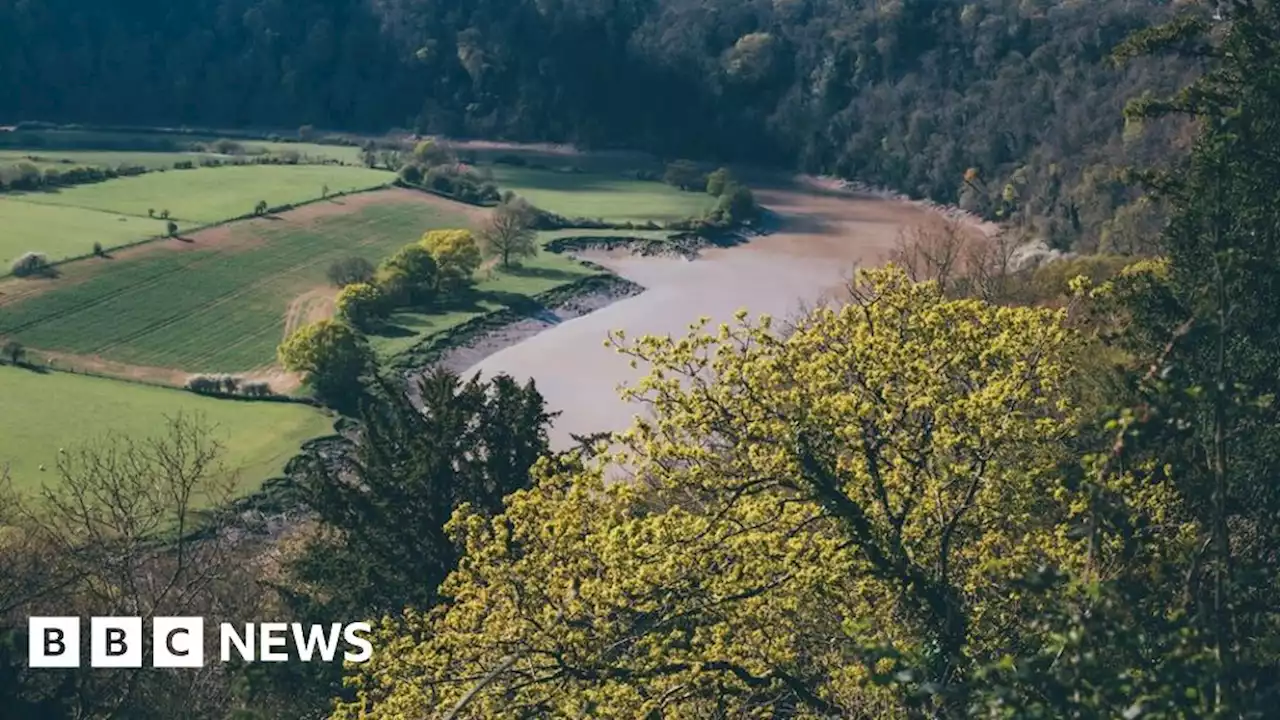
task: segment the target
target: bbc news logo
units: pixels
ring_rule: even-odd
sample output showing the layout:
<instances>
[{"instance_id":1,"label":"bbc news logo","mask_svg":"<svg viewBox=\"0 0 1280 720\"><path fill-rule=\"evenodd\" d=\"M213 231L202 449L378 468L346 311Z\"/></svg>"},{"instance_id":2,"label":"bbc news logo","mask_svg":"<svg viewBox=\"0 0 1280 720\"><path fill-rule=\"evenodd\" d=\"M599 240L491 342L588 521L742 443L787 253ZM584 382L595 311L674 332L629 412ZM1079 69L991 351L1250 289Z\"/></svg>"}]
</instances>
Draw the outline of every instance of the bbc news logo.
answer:
<instances>
[{"instance_id":1,"label":"bbc news logo","mask_svg":"<svg viewBox=\"0 0 1280 720\"><path fill-rule=\"evenodd\" d=\"M269 622L244 624L220 623L219 628L220 661L226 663L237 657L245 662L285 662L291 659L290 644L299 660L307 662L317 659L332 663L341 647L345 647L341 657L347 662L364 663L372 657L372 644L364 635L371 634L371 625L363 622L345 624L313 625ZM91 617L89 625L89 666L97 668L142 668L146 635L142 617ZM155 617L151 623L151 668L197 668L205 665L205 623L202 617ZM29 617L29 668L75 668L81 665L81 617Z\"/></svg>"}]
</instances>

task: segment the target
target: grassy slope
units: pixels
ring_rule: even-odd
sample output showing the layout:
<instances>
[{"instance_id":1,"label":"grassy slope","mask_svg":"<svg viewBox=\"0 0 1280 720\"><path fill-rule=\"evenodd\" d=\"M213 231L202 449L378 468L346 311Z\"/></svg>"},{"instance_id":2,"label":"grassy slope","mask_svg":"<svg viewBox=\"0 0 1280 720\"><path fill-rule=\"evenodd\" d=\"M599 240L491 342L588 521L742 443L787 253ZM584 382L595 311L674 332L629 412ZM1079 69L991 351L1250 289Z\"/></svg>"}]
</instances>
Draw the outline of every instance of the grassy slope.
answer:
<instances>
[{"instance_id":1,"label":"grassy slope","mask_svg":"<svg viewBox=\"0 0 1280 720\"><path fill-rule=\"evenodd\" d=\"M53 261L90 253L94 242L100 242L107 249L166 232L164 221L77 208L40 205L0 197L0 274L7 273L13 260L27 251L43 252Z\"/></svg>"},{"instance_id":2,"label":"grassy slope","mask_svg":"<svg viewBox=\"0 0 1280 720\"><path fill-rule=\"evenodd\" d=\"M290 300L309 289L326 286L325 271L334 260L356 254L376 263L429 228L464 226L465 220L426 203L373 204L350 214L325 217L306 227L267 218L235 226L228 242L206 249L197 247L178 251L159 249L136 258L117 262L92 260L98 267L84 278L71 278L61 287L4 308L0 315L0 335L10 335L33 348L100 356L106 359L133 364L178 368L193 372L238 372L271 363L283 334L284 318Z\"/></svg>"},{"instance_id":3,"label":"grassy slope","mask_svg":"<svg viewBox=\"0 0 1280 720\"><path fill-rule=\"evenodd\" d=\"M536 257L523 261L522 267L504 271L495 267L490 271L480 270L475 303L465 307L451 309L444 312L399 312L390 319L396 329L391 333L371 337L371 344L380 357L388 358L405 351L434 334L448 330L479 315L500 309L515 299L527 298L593 274L593 271L564 256L541 251ZM540 233L539 242L544 243L565 233ZM592 231L596 234L610 234L610 231Z\"/></svg>"},{"instance_id":4,"label":"grassy slope","mask_svg":"<svg viewBox=\"0 0 1280 720\"><path fill-rule=\"evenodd\" d=\"M712 207L713 199L704 193L684 192L662 183L629 179L618 174L568 173L496 165L485 169L492 170L494 180L502 190L512 190L540 208L569 217L599 218L617 222L654 220L658 222L683 219L704 213Z\"/></svg>"},{"instance_id":5,"label":"grassy slope","mask_svg":"<svg viewBox=\"0 0 1280 720\"><path fill-rule=\"evenodd\" d=\"M49 205L70 206L147 217L149 209L170 211L171 217L189 224L208 224L251 213L256 203L262 199L272 206L296 203L320 197L323 185L328 185L332 192L357 190L386 184L395 178L391 173L360 168L333 166L268 166L264 165L209 168L148 174L69 188L54 192L28 193L11 196L14 200Z\"/></svg>"},{"instance_id":6,"label":"grassy slope","mask_svg":"<svg viewBox=\"0 0 1280 720\"><path fill-rule=\"evenodd\" d=\"M56 482L54 470L58 449L94 441L110 432L144 438L163 432L166 417L178 414L201 414L227 449L223 461L228 469L238 471L242 490L252 492L261 482L279 472L305 440L331 432L332 420L322 412L305 406L280 403L249 403L200 397L190 393L111 380L60 373L39 373L0 365L0 397L4 397L4 412L0 412L0 468L7 464L12 478L20 490L34 490L42 482ZM49 468L44 473L38 469L41 464Z\"/></svg>"}]
</instances>

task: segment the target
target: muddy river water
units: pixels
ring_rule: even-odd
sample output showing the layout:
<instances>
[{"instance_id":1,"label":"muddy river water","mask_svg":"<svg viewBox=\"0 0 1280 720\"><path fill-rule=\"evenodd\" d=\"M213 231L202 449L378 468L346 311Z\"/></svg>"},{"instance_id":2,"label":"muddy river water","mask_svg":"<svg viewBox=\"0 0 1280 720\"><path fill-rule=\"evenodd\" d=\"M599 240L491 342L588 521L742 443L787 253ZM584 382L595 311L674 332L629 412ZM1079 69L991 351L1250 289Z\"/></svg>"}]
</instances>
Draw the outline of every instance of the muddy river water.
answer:
<instances>
[{"instance_id":1,"label":"muddy river water","mask_svg":"<svg viewBox=\"0 0 1280 720\"><path fill-rule=\"evenodd\" d=\"M623 329L632 338L647 334L681 336L700 316L710 316L714 323L729 321L739 308L784 319L840 290L856 266L882 263L903 227L927 220L930 210L909 203L858 197L809 185L790 185L757 191L758 198L777 216L778 230L734 248L706 250L696 261L673 257L642 257L621 253L588 252L581 255L644 287L647 291L581 317L566 321L491 355L470 368L485 375L504 372L521 379L533 377L551 409L562 412L551 432L553 446L561 450L571 444L571 434L624 429L642 408L619 400L617 386L634 381L645 369L631 369L628 360L603 344L610 330Z\"/></svg>"}]
</instances>

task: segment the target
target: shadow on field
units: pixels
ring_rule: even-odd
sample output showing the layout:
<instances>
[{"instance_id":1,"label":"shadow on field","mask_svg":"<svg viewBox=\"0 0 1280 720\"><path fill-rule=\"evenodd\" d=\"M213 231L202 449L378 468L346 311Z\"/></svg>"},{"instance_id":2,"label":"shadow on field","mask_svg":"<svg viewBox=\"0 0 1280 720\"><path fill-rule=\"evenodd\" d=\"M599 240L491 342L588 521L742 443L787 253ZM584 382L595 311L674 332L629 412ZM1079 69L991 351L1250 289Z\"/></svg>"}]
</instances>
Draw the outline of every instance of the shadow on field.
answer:
<instances>
[{"instance_id":1,"label":"shadow on field","mask_svg":"<svg viewBox=\"0 0 1280 720\"><path fill-rule=\"evenodd\" d=\"M380 337L391 338L398 338L407 337L415 335L413 331L407 328L391 323L383 323L370 330L368 334Z\"/></svg>"},{"instance_id":2,"label":"shadow on field","mask_svg":"<svg viewBox=\"0 0 1280 720\"><path fill-rule=\"evenodd\" d=\"M24 361L14 363L10 362L0 363L36 374L43 375L51 374L51 370L44 366Z\"/></svg>"},{"instance_id":3,"label":"shadow on field","mask_svg":"<svg viewBox=\"0 0 1280 720\"><path fill-rule=\"evenodd\" d=\"M520 277L533 278L540 278L564 281L577 280L582 275L555 268L526 267L518 265L513 265L505 268L499 267L494 269L499 273Z\"/></svg>"}]
</instances>

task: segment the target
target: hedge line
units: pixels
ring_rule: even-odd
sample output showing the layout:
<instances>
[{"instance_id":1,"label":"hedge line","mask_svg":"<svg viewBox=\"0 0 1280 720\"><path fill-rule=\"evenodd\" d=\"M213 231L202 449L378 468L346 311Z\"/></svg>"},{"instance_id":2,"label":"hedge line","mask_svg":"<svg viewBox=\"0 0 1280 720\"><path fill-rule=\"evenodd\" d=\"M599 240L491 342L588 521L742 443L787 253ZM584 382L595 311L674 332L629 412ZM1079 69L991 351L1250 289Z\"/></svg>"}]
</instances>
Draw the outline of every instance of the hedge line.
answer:
<instances>
[{"instance_id":1,"label":"hedge line","mask_svg":"<svg viewBox=\"0 0 1280 720\"><path fill-rule=\"evenodd\" d=\"M342 197L383 190L392 187L394 182L381 185L349 191L332 193L327 196L269 208L268 213L275 214L303 207L337 197ZM251 212L239 216L189 228L183 233L190 234L232 223L261 217ZM104 248L104 252L118 251L160 241L172 239L167 236L154 236L123 244ZM49 262L50 268L98 256L91 251L84 254ZM12 276L11 272L5 268L0 274L0 280Z\"/></svg>"}]
</instances>

